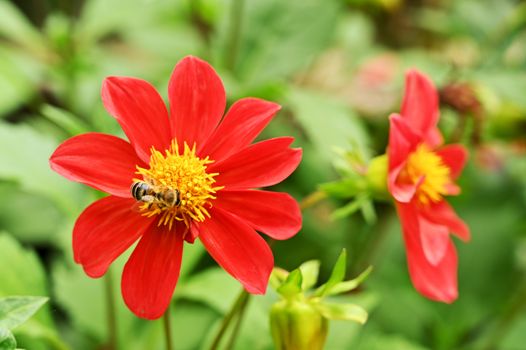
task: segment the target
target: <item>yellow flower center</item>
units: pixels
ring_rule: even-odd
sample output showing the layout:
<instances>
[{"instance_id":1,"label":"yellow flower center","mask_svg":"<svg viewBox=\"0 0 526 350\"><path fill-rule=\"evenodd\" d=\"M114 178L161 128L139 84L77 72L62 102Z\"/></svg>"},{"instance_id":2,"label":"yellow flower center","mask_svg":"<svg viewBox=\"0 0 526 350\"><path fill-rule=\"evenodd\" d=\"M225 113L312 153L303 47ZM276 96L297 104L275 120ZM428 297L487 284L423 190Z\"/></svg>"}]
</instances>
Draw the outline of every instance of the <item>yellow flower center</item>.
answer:
<instances>
[{"instance_id":1,"label":"yellow flower center","mask_svg":"<svg viewBox=\"0 0 526 350\"><path fill-rule=\"evenodd\" d=\"M208 211L212 206L211 201L216 198L214 194L223 187L214 187L216 173L206 173L207 165L214 162L207 157L202 159L196 156L196 146L190 147L184 142L184 151L179 149L177 142L174 139L164 155L152 146L149 165L149 169L142 168L137 166L137 174L142 175L142 179L135 179L136 182L143 182L145 190L141 198L135 198L145 202L140 206L144 216L150 217L160 215L158 225L168 225L171 230L174 221L182 221L188 229L192 221L202 222L210 215Z\"/></svg>"},{"instance_id":2,"label":"yellow flower center","mask_svg":"<svg viewBox=\"0 0 526 350\"><path fill-rule=\"evenodd\" d=\"M399 181L414 184L420 183L416 191L416 196L420 203L427 205L431 202L437 202L441 200L443 195L447 194L447 185L451 183L450 170L444 163L441 157L431 150L424 144L420 144L414 152L409 155L407 163L405 167L400 174Z\"/></svg>"}]
</instances>

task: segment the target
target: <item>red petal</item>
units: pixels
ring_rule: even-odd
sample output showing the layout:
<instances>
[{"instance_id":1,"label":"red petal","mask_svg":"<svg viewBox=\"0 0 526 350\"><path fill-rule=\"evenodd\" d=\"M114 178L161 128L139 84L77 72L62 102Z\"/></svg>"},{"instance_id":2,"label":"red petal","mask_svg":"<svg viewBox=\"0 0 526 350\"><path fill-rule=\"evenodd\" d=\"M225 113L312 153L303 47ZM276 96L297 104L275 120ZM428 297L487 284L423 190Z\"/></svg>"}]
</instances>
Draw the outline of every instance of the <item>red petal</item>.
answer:
<instances>
[{"instance_id":1,"label":"red petal","mask_svg":"<svg viewBox=\"0 0 526 350\"><path fill-rule=\"evenodd\" d=\"M221 161L229 156L246 147L254 140L270 121L281 107L274 103L259 99L253 98L245 98L234 103L227 113L225 117L218 127L207 141L205 147L199 153L217 161Z\"/></svg>"},{"instance_id":2,"label":"red petal","mask_svg":"<svg viewBox=\"0 0 526 350\"><path fill-rule=\"evenodd\" d=\"M137 164L142 164L130 144L122 139L109 135L97 133L87 133L70 138L61 144L50 157L50 167L56 172L70 180L80 182L105 192L121 197L131 197L130 188L134 178Z\"/></svg>"},{"instance_id":3,"label":"red petal","mask_svg":"<svg viewBox=\"0 0 526 350\"><path fill-rule=\"evenodd\" d=\"M151 152L152 145L158 150L165 150L169 145L171 141L168 114L164 103L161 97L152 85L145 81L140 79L124 77L110 77L104 80L102 91L102 100L107 111L116 118L139 156L143 161L148 162Z\"/></svg>"},{"instance_id":4,"label":"red petal","mask_svg":"<svg viewBox=\"0 0 526 350\"><path fill-rule=\"evenodd\" d=\"M411 279L414 286L420 293L430 299L449 303L453 302L458 297L457 284L457 256L455 248L451 241L449 240L441 261L434 265L429 262L422 248L422 243L420 239L419 228L418 213L412 205L408 204L398 204L397 208L401 219L408 263Z\"/></svg>"},{"instance_id":5,"label":"red petal","mask_svg":"<svg viewBox=\"0 0 526 350\"><path fill-rule=\"evenodd\" d=\"M289 238L293 236L301 229L302 221L301 211L297 202L289 195L285 193L281 193L265 191L246 190L244 191L220 191L214 205L231 213L239 217L255 229L266 234L275 239L281 240Z\"/></svg>"},{"instance_id":6,"label":"red petal","mask_svg":"<svg viewBox=\"0 0 526 350\"><path fill-rule=\"evenodd\" d=\"M151 220L132 210L136 200L109 196L95 202L85 209L76 221L73 231L73 249L75 261L82 265L87 275L94 278L102 276L107 270L110 264L136 241L151 224Z\"/></svg>"},{"instance_id":7,"label":"red petal","mask_svg":"<svg viewBox=\"0 0 526 350\"><path fill-rule=\"evenodd\" d=\"M422 211L422 215L431 222L438 224L447 226L449 229L449 231L453 233L463 240L468 242L470 239L470 230L468 226L457 216L453 208L445 201L442 201L437 203L432 203L427 209Z\"/></svg>"},{"instance_id":8,"label":"red petal","mask_svg":"<svg viewBox=\"0 0 526 350\"><path fill-rule=\"evenodd\" d=\"M439 264L443 259L447 250L448 244L450 239L449 235L449 231L446 226L430 222L419 215L419 223L420 237L424 254L427 260L433 265Z\"/></svg>"},{"instance_id":9,"label":"red petal","mask_svg":"<svg viewBox=\"0 0 526 350\"><path fill-rule=\"evenodd\" d=\"M188 56L181 60L176 66L170 79L168 91L169 95L172 127L173 133L180 143L186 141L191 147L195 141L200 148L217 126L224 112L226 101L225 91L220 78L211 66L206 62L192 56Z\"/></svg>"},{"instance_id":10,"label":"red petal","mask_svg":"<svg viewBox=\"0 0 526 350\"><path fill-rule=\"evenodd\" d=\"M416 132L422 136L436 136L436 132L432 131L436 126L439 118L438 99L438 94L431 80L423 74L415 70L409 70L406 75L406 83L405 92L402 105L401 114ZM436 141L435 137L432 137L430 141L433 146Z\"/></svg>"},{"instance_id":11,"label":"red petal","mask_svg":"<svg viewBox=\"0 0 526 350\"><path fill-rule=\"evenodd\" d=\"M451 144L443 147L436 152L442 159L445 164L450 168L452 180L458 178L462 171L466 163L468 157L468 153L464 146L457 144Z\"/></svg>"},{"instance_id":12,"label":"red petal","mask_svg":"<svg viewBox=\"0 0 526 350\"><path fill-rule=\"evenodd\" d=\"M282 137L264 141L254 144L235 154L221 162L211 164L208 171L220 173L216 178L218 186L224 186L228 189L243 189L270 186L279 183L289 176L297 167L301 161L302 149L292 149L288 147L294 139L290 137Z\"/></svg>"},{"instance_id":13,"label":"red petal","mask_svg":"<svg viewBox=\"0 0 526 350\"><path fill-rule=\"evenodd\" d=\"M267 288L268 280L274 264L272 252L264 239L260 236L251 228L241 220L233 215L214 206L211 211L212 218L205 221L199 224L199 238L202 242L210 254L228 273L241 282L247 291L254 294L264 294Z\"/></svg>"},{"instance_id":14,"label":"red petal","mask_svg":"<svg viewBox=\"0 0 526 350\"><path fill-rule=\"evenodd\" d=\"M169 230L167 226L158 226L153 223L139 242L124 268L121 285L123 298L127 306L139 317L149 319L157 319L163 314L169 305L179 276L182 254L183 243L182 234L184 227L177 225L175 229Z\"/></svg>"},{"instance_id":15,"label":"red petal","mask_svg":"<svg viewBox=\"0 0 526 350\"><path fill-rule=\"evenodd\" d=\"M388 187L390 192L397 201L407 203L412 199L416 191L417 184L403 184L397 182L398 175L403 169L410 153L415 150L417 146L422 140L419 136L412 132L407 123L400 115L392 114L390 117L389 143L387 151L389 162Z\"/></svg>"}]
</instances>

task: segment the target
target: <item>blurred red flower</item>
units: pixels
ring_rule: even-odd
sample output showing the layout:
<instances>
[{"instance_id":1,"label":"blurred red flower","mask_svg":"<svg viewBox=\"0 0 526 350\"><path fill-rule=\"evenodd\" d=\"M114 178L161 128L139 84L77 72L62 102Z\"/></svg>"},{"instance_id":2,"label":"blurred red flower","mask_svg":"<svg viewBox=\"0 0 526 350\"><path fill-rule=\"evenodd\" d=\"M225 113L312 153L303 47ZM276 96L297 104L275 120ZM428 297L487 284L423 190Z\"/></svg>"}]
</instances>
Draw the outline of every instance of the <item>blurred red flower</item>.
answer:
<instances>
[{"instance_id":1,"label":"blurred red flower","mask_svg":"<svg viewBox=\"0 0 526 350\"><path fill-rule=\"evenodd\" d=\"M431 81L420 72L414 70L407 73L405 95L403 100L401 114L391 114L390 119L389 143L387 152L389 161L388 170L388 188L395 200L397 210L401 221L411 279L416 289L425 296L434 300L450 303L457 298L457 256L455 247L448 234L453 233L466 242L470 239L470 231L466 224L457 216L452 208L444 199L443 195L458 195L461 189L453 182L460 174L467 159L467 150L460 145L441 146L443 142L442 136L437 127L439 118L438 95Z\"/></svg>"},{"instance_id":2,"label":"blurred red flower","mask_svg":"<svg viewBox=\"0 0 526 350\"><path fill-rule=\"evenodd\" d=\"M234 103L222 120L226 102L224 87L216 72L209 64L195 57L186 57L177 64L170 79L168 93L170 104L169 113L156 89L146 81L125 77L108 77L102 86L102 100L107 111L117 119L129 141L101 133L89 133L70 138L60 145L50 158L51 168L68 179L80 182L110 194L87 207L77 220L73 232L74 260L82 265L87 275L96 278L104 275L111 263L135 242L139 241L124 268L121 286L124 302L139 317L153 319L160 317L168 307L179 276L184 240L191 243L198 237L216 261L251 293L265 293L270 273L273 267L273 255L266 241L255 232L260 230L275 239L288 239L300 230L302 218L297 202L287 194L253 189L274 185L288 177L299 166L302 150L290 148L293 138L284 136L251 144L280 108L277 104L254 98L245 98Z\"/></svg>"}]
</instances>

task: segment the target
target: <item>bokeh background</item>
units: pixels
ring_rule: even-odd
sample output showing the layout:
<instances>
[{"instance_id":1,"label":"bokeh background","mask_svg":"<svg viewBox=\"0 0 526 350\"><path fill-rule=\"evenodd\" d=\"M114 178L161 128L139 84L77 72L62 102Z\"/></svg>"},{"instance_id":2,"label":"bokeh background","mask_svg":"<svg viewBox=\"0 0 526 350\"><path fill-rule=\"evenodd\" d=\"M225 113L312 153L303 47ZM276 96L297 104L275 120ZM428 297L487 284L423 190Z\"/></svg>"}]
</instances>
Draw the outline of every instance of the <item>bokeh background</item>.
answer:
<instances>
[{"instance_id":1,"label":"bokeh background","mask_svg":"<svg viewBox=\"0 0 526 350\"><path fill-rule=\"evenodd\" d=\"M284 107L261 137L293 135L304 150L304 160L294 175L276 189L290 192L300 201L321 188L322 184L348 177L372 157L385 152L389 113L399 111L406 69L414 67L428 74L441 90L441 127L449 142L462 142L470 149L471 159L460 181L464 193L450 202L471 227L473 238L469 244L456 241L459 253L459 299L451 305L432 302L416 293L409 280L398 220L390 203L365 198L354 215L344 208L356 193L342 188L304 211L304 228L294 239L273 244L277 265L289 270L310 259L322 260L321 281L325 280L342 248L348 248L348 277L353 277L371 264L375 269L360 289L344 298L366 307L371 316L364 326L332 320L326 349L403 350L441 349L526 350L526 3L512 0L143 0L0 0L0 296L17 295L49 296L49 302L28 322L14 331L20 346L29 350L52 349L108 349L107 296L104 279L90 280L72 260L71 229L78 214L101 193L63 179L49 169L48 158L60 141L82 132L95 131L124 136L115 120L105 112L100 99L101 82L108 75L136 76L152 82L166 98L168 78L176 62L190 53L211 62L225 83L229 103L249 95L279 102ZM216 265L199 244L185 246L183 269L171 309L176 350L206 348L241 286ZM163 349L162 321L150 322L136 318L122 303L119 285L124 256L110 270L117 309L117 332L119 349ZM267 313L277 294L271 291L264 297L253 297L235 345L235 349L272 349Z\"/></svg>"}]
</instances>

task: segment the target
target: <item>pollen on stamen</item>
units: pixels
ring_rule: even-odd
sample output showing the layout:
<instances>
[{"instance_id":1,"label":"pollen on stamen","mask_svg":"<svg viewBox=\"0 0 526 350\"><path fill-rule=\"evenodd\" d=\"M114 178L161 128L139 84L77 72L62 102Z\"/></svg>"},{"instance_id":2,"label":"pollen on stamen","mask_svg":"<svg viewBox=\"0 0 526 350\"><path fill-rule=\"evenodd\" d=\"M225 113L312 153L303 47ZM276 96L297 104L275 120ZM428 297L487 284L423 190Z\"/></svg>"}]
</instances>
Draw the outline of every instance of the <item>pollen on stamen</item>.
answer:
<instances>
[{"instance_id":1,"label":"pollen on stamen","mask_svg":"<svg viewBox=\"0 0 526 350\"><path fill-rule=\"evenodd\" d=\"M451 172L448 166L444 164L442 158L434 152L430 150L426 144L420 144L414 152L409 155L407 163L405 167L400 174L401 181L413 184L420 183L416 191L416 196L420 203L427 205L433 202L439 202L442 198L442 196L447 194L447 187L451 182Z\"/></svg>"},{"instance_id":2,"label":"pollen on stamen","mask_svg":"<svg viewBox=\"0 0 526 350\"><path fill-rule=\"evenodd\" d=\"M178 191L180 201L175 205L171 203L166 203L158 198L149 203L145 203L140 206L143 215L149 217L159 215L158 225L168 225L171 230L175 221L183 222L188 229L193 221L201 222L210 217L209 211L215 198L215 193L224 187L214 186L215 178L219 173L210 173L206 171L208 165L214 161L207 157L202 159L196 155L196 145L189 147L185 141L182 152L174 139L164 154L152 147L149 165L148 169L137 166L137 174L142 177L134 180L146 182L157 193L163 194L169 191Z\"/></svg>"}]
</instances>

